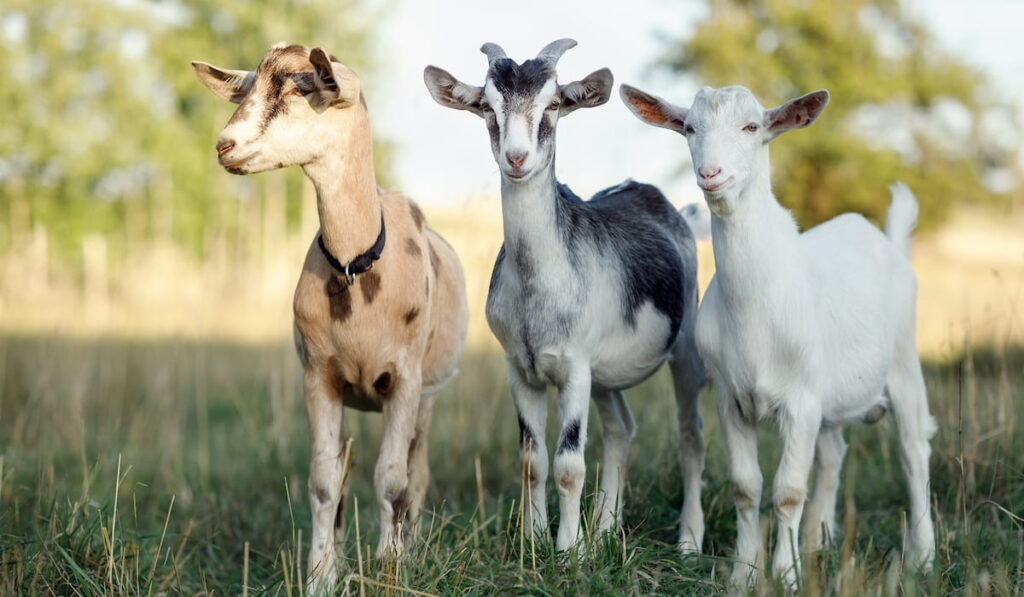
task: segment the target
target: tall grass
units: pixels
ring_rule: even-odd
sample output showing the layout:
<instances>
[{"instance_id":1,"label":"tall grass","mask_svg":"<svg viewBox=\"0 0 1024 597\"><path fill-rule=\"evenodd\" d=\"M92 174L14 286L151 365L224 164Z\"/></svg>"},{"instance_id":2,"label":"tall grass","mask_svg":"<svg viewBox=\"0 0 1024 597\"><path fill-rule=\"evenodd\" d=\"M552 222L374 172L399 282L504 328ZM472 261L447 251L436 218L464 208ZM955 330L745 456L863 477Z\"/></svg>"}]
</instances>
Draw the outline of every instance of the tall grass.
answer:
<instances>
[{"instance_id":1,"label":"tall grass","mask_svg":"<svg viewBox=\"0 0 1024 597\"><path fill-rule=\"evenodd\" d=\"M11 336L0 338L0 594L209 594L300 595L309 518L305 487L308 447L297 360L287 343L254 346L180 341L143 342ZM515 416L505 388L502 356L486 351L468 355L458 378L438 397L431 443L432 481L422 545L401 562L376 561L372 547L378 534L371 482L381 428L379 416L346 412L355 447L343 591L353 594L713 594L723 591L735 529L724 451L709 389L703 397L708 458L703 499L709 524L704 556L683 558L674 551L675 525L681 499L670 383L664 371L627 395L641 430L632 448L624 531L592 542L580 558L555 554L550 541L532 541L520 532L521 504ZM931 491L936 515L938 555L931 573L899 572L907 503L891 421L850 430L839 517L842 533L830 550L806 560L802 591L807 594L1020 594L1024 589L1024 450L1019 414L1024 410L1024 351L968 352L963 359L926 368L930 402L941 427L933 442ZM779 452L775 433L766 430L760 439L767 488ZM588 447L588 493L594 491L601 434L596 430ZM770 506L766 500L763 519L770 532Z\"/></svg>"}]
</instances>

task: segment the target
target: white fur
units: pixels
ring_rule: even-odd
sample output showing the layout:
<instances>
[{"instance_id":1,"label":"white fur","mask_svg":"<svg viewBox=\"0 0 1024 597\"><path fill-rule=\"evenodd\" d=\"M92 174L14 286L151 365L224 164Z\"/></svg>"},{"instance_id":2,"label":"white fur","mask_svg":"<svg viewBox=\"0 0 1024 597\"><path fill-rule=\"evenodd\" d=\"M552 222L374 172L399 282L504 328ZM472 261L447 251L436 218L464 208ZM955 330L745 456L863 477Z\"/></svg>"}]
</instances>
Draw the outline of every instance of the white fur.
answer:
<instances>
[{"instance_id":1,"label":"white fur","mask_svg":"<svg viewBox=\"0 0 1024 597\"><path fill-rule=\"evenodd\" d=\"M599 236L576 239L588 246L571 254L556 213L562 197L556 195L554 127L559 118L579 108L605 104L612 88L612 74L604 68L579 81L559 86L554 71L531 98L499 93L491 74L481 89L465 85L443 70L432 66L425 68L424 80L436 102L446 107L469 111L481 116L492 131L491 148L501 174L505 259L495 266L486 312L488 323L506 351L510 389L524 430L520 453L530 498L526 524L544 537L548 528L546 486L550 458L544 441L547 418L547 385L558 387L560 445L578 423L578 443L555 454L553 468L561 513L555 548L561 551L576 545L582 537L580 505L585 474L584 454L590 398L596 403L602 422L604 447L596 528L604 532L620 522L628 447L636 427L621 391L644 380L668 359L672 371L679 411L680 456L686 488L680 527L680 549L699 552L705 528L699 495L704 455L697 396L706 378L694 345L693 327L696 315L696 262L692 244L676 243L684 276L692 282L686 293L683 319L676 337L671 337L671 319L648 302L633 312L633 324L623 316L624 293L621 260L595 242L615 243ZM540 56L556 56L576 44L570 40L560 40L548 46ZM504 51L493 43L481 48L491 60L504 59ZM551 126L552 136L540 139L541 122Z\"/></svg>"},{"instance_id":2,"label":"white fur","mask_svg":"<svg viewBox=\"0 0 1024 597\"><path fill-rule=\"evenodd\" d=\"M934 557L934 537L928 501L928 440L934 431L915 343L916 280L907 253L918 204L904 184L894 184L886 236L859 215L845 214L801 234L789 212L778 204L770 188L768 142L783 131L810 125L827 103L827 93L815 92L773 110L765 110L746 88L702 89L689 111L626 87L622 97L641 118L682 132L689 142L694 170L712 213L712 235L717 271L701 304L696 327L697 346L714 381L737 503L738 535L734 583L751 582L763 558L758 517L762 480L757 458L756 423L769 418L777 422L785 445L773 486L777 537L772 570L793 587L799 572L798 531L813 463L818 481L803 524L808 547L818 549L832 531L839 472L845 449L840 427L852 422L876 418L888 407L894 412L910 498L908 562L928 566Z\"/></svg>"},{"instance_id":3,"label":"white fur","mask_svg":"<svg viewBox=\"0 0 1024 597\"><path fill-rule=\"evenodd\" d=\"M604 532L620 522L628 448L636 427L621 391L646 379L671 356L664 343L670 321L648 304L638 310L635 329L619 317L608 317L621 311L618 274L594 255L585 259L577 278L555 225L548 163L540 174L523 183L502 182L505 238L527 238L538 258L533 278L521 281L509 255L498 268L499 279L487 305L487 321L507 352L510 389L519 412L537 437L543 438L547 416L546 385L558 386L559 422L562 427L578 419L580 449L554 455L553 472L560 499L560 521L555 547L561 551L575 545L581 538L580 504L586 468L581 447L586 445L590 397L596 402L603 426L604 456L602 464L601 499L597 508L597 529ZM687 445L683 459L699 461L687 468L688 507L683 517L684 546L691 551L699 551L703 533L703 516L698 499L704 447L698 436L699 449ZM529 525L539 533L547 532L546 480L548 469L548 450L541 439L531 453L523 449L522 458L533 471L530 493ZM570 335L542 334L522 340L523 317L545 317L562 312L579 314ZM532 296L544 298L544 314L523 312L524 305L533 305L524 295L524 284L532 284ZM698 370L676 373L696 382L697 388L686 394L695 397L704 375ZM682 364L694 356L681 354L691 342L683 339L672 352ZM590 291L568 287L582 278ZM532 367L527 351L536 354ZM588 298L580 304L580 295Z\"/></svg>"},{"instance_id":4,"label":"white fur","mask_svg":"<svg viewBox=\"0 0 1024 597\"><path fill-rule=\"evenodd\" d=\"M487 103L493 110L493 115L501 132L499 144L494 153L497 164L504 175L515 177L520 181L528 180L539 171L544 163L550 159L550 153L538 147L538 126L530 126L539 120L558 91L556 80L550 79L532 100L529 110L525 113L507 111L501 94L496 91L494 83L489 80L485 83L482 93ZM512 167L510 159L518 155L525 156L525 161L517 168Z\"/></svg>"}]
</instances>

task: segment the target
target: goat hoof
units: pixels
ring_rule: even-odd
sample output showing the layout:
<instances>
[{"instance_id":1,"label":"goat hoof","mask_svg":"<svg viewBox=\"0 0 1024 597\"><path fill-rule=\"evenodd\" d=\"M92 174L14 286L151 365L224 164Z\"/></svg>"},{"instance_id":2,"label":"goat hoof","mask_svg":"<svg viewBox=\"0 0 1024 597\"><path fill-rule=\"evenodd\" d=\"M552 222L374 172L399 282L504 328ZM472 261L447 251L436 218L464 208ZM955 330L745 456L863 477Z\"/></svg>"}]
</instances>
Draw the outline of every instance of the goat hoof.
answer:
<instances>
[{"instance_id":1,"label":"goat hoof","mask_svg":"<svg viewBox=\"0 0 1024 597\"><path fill-rule=\"evenodd\" d=\"M687 538L679 541L677 546L682 555L701 555L701 546L691 539Z\"/></svg>"}]
</instances>

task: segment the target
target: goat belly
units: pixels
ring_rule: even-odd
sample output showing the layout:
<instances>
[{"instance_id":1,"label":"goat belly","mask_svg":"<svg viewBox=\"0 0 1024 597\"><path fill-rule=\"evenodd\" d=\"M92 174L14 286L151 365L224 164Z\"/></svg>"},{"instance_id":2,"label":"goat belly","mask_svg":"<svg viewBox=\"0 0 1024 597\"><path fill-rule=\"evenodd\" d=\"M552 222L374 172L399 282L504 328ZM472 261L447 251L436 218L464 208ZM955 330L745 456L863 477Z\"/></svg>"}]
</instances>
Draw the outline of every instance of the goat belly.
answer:
<instances>
[{"instance_id":1,"label":"goat belly","mask_svg":"<svg viewBox=\"0 0 1024 597\"><path fill-rule=\"evenodd\" d=\"M654 373L665 361L668 355L666 339L670 337L671 321L665 314L655 308L649 303L644 303L637 313L635 327L625 324L593 346L592 367L592 378L595 383L606 389L623 389L631 387L641 382Z\"/></svg>"}]
</instances>

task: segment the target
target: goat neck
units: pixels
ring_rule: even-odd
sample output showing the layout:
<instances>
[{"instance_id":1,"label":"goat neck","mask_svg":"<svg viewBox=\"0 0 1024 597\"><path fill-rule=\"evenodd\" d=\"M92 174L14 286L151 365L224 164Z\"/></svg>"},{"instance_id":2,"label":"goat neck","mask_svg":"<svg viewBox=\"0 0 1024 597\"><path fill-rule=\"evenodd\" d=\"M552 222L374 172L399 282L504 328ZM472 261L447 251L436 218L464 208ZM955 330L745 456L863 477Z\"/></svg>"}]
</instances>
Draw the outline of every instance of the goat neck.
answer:
<instances>
[{"instance_id":1,"label":"goat neck","mask_svg":"<svg viewBox=\"0 0 1024 597\"><path fill-rule=\"evenodd\" d=\"M786 283L780 271L792 271L799 258L799 232L790 212L779 204L772 193L768 163L764 164L746 186L738 191L727 213L712 213L712 242L716 265L716 276L724 294L731 300L760 295L760 289Z\"/></svg>"},{"instance_id":2,"label":"goat neck","mask_svg":"<svg viewBox=\"0 0 1024 597\"><path fill-rule=\"evenodd\" d=\"M538 249L537 255L545 255L540 264L552 262L556 255L552 250L558 237L558 226L556 213L558 197L557 182L555 178L552 155L552 161L526 181L518 183L509 182L503 175L501 185L504 238L507 249L515 250L522 243Z\"/></svg>"},{"instance_id":3,"label":"goat neck","mask_svg":"<svg viewBox=\"0 0 1024 597\"><path fill-rule=\"evenodd\" d=\"M346 120L343 132L327 131L339 141L336 149L303 166L303 170L313 183L316 191L321 233L327 248L341 263L347 263L373 245L379 235L382 209L374 171L372 140L368 114L364 105L360 104L345 109Z\"/></svg>"},{"instance_id":4,"label":"goat neck","mask_svg":"<svg viewBox=\"0 0 1024 597\"><path fill-rule=\"evenodd\" d=\"M532 271L516 271L519 275L533 278L564 281L564 271L559 266L566 263L558 227L557 204L561 200L555 175L552 156L551 162L528 180L520 183L511 183L503 177L501 182L504 241L506 249L513 257L513 262L519 263L515 256L525 249L537 258L531 260ZM540 274L539 269L546 270L546 274Z\"/></svg>"}]
</instances>

